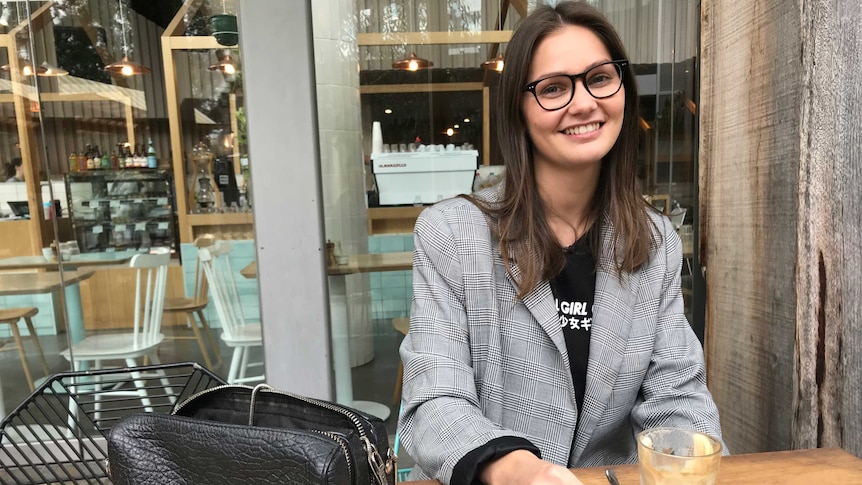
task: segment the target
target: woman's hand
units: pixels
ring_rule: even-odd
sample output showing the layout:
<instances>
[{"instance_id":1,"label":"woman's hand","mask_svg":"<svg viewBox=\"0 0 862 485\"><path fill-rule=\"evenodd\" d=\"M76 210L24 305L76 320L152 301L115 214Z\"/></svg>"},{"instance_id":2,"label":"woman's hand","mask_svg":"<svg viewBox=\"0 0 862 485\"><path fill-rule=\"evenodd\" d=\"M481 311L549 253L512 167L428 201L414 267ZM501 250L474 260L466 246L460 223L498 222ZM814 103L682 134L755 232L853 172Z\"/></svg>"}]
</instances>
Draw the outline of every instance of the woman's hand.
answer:
<instances>
[{"instance_id":1,"label":"woman's hand","mask_svg":"<svg viewBox=\"0 0 862 485\"><path fill-rule=\"evenodd\" d=\"M480 473L480 482L490 485L583 485L569 469L540 459L531 452L524 450L516 450L486 465Z\"/></svg>"}]
</instances>

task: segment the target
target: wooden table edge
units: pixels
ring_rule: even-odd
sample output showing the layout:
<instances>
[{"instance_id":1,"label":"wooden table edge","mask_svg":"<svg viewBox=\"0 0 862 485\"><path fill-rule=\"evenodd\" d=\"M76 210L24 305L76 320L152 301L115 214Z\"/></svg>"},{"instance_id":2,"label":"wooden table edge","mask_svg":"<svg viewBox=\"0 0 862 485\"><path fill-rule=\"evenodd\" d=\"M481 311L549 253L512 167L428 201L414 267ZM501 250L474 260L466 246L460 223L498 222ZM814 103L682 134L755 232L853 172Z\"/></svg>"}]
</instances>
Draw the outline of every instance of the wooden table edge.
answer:
<instances>
[{"instance_id":1,"label":"wooden table edge","mask_svg":"<svg viewBox=\"0 0 862 485\"><path fill-rule=\"evenodd\" d=\"M809 479L826 479L822 483L862 483L862 460L840 448L813 448L815 449L779 451L733 455L723 457L717 483L720 485L733 483L744 484L779 483L809 483ZM634 464L582 468L570 470L586 485L608 485L604 473L606 468L614 468L621 483L626 485L638 483L639 477L638 466ZM400 482L406 485L441 485L437 480ZM854 481L836 482L831 478L844 479L847 474L851 474ZM766 465L760 469L763 473L757 473L757 469L747 469L757 465ZM751 476L751 481L739 478L744 476ZM797 477L801 481L792 481L792 477Z\"/></svg>"}]
</instances>

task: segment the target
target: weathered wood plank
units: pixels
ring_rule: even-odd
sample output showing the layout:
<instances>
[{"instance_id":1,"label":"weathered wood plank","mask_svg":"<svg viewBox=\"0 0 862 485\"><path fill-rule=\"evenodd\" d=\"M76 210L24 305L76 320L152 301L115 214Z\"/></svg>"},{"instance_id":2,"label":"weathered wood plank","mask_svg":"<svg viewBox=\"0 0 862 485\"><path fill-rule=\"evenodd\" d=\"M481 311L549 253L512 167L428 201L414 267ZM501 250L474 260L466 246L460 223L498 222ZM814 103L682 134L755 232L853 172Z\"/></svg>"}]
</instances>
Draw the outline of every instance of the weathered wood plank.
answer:
<instances>
[{"instance_id":1,"label":"weathered wood plank","mask_svg":"<svg viewBox=\"0 0 862 485\"><path fill-rule=\"evenodd\" d=\"M710 387L720 408L725 439L734 453L839 445L857 455L862 454L862 425L859 415L862 357L854 351L858 343L862 301L858 275L862 273L862 205L860 199L862 136L862 93L857 79L861 71L862 15L856 1L844 0L733 2L724 0L707 0L702 3L701 177L701 258L707 274L706 343Z\"/></svg>"}]
</instances>

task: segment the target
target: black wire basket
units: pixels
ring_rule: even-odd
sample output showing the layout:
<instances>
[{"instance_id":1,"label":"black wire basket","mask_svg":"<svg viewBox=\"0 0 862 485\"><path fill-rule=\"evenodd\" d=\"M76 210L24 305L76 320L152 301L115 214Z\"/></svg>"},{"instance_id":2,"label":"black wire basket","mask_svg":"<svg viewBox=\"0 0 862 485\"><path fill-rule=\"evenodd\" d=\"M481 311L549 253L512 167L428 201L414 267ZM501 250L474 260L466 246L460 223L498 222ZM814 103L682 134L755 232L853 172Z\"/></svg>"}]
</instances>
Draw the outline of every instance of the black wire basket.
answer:
<instances>
[{"instance_id":1,"label":"black wire basket","mask_svg":"<svg viewBox=\"0 0 862 485\"><path fill-rule=\"evenodd\" d=\"M197 363L175 363L116 369L60 373L52 376L43 383L22 403L0 422L0 484L28 485L33 484L111 484L106 467L108 432L117 421L131 414L145 412L171 412L175 406L195 394L209 388L226 384L223 380Z\"/></svg>"}]
</instances>

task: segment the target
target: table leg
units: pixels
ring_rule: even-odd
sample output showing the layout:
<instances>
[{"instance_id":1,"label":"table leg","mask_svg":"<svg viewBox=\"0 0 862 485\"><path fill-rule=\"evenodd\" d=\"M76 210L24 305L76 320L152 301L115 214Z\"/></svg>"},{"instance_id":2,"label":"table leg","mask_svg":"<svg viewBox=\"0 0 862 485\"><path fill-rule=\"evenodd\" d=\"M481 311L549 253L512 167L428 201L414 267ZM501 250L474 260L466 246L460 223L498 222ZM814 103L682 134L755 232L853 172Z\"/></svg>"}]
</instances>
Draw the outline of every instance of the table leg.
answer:
<instances>
[{"instance_id":1,"label":"table leg","mask_svg":"<svg viewBox=\"0 0 862 485\"><path fill-rule=\"evenodd\" d=\"M336 402L361 410L385 420L391 415L389 407L380 403L368 401L357 401L353 400L352 374L350 365L349 324L347 304L346 275L334 275L329 277L329 287L331 328L334 370L336 387Z\"/></svg>"},{"instance_id":2,"label":"table leg","mask_svg":"<svg viewBox=\"0 0 862 485\"><path fill-rule=\"evenodd\" d=\"M66 312L68 319L66 326L69 338L71 344L77 343L84 339L85 333L83 319L82 303L80 289L80 285L76 283L72 285L68 285L64 288L64 292L66 308Z\"/></svg>"}]
</instances>

